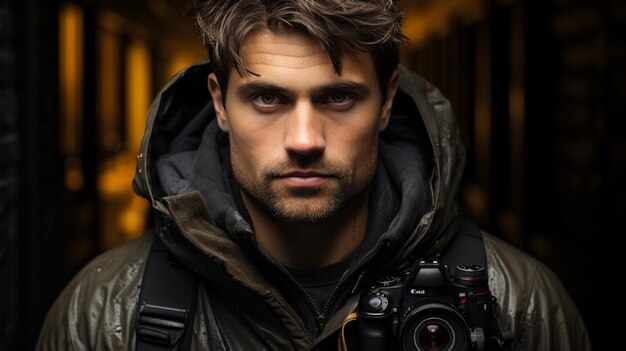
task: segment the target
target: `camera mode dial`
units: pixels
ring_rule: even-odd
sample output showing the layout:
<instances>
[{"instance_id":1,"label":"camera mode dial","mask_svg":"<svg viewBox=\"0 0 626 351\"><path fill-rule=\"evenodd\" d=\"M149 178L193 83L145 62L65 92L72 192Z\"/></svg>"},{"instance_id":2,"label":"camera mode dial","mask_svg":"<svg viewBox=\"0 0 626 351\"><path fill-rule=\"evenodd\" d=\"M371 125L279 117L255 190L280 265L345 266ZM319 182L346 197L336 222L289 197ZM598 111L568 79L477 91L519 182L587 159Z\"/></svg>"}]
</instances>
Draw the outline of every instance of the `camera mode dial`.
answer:
<instances>
[{"instance_id":1,"label":"camera mode dial","mask_svg":"<svg viewBox=\"0 0 626 351\"><path fill-rule=\"evenodd\" d=\"M467 286L475 286L482 285L486 284L486 279L487 279L485 270L483 266L472 264L461 264L456 267L454 276L453 277L455 282Z\"/></svg>"},{"instance_id":2,"label":"camera mode dial","mask_svg":"<svg viewBox=\"0 0 626 351\"><path fill-rule=\"evenodd\" d=\"M394 276L385 276L375 281L375 285L379 287L389 287L393 286L397 284L399 280L399 278Z\"/></svg>"}]
</instances>

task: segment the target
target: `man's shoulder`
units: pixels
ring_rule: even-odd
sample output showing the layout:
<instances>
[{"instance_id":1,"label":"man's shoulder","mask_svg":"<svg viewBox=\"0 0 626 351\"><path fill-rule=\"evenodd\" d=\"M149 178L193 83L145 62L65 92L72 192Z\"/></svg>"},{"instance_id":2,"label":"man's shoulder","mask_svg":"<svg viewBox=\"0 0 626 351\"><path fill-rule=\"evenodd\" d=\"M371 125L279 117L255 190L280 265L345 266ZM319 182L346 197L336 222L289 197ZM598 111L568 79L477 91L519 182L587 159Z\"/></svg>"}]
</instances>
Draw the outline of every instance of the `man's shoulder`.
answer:
<instances>
[{"instance_id":1,"label":"man's shoulder","mask_svg":"<svg viewBox=\"0 0 626 351\"><path fill-rule=\"evenodd\" d=\"M490 290L497 299L503 328L514 333L515 337L513 349L527 350L532 349L546 349L590 350L591 346L586 329L577 309L557 275L548 267L536 258L499 238L483 233L487 257Z\"/></svg>"},{"instance_id":2,"label":"man's shoulder","mask_svg":"<svg viewBox=\"0 0 626 351\"><path fill-rule=\"evenodd\" d=\"M116 247L106 251L100 254L87 263L74 278L80 280L88 278L105 281L109 278L113 278L123 272L127 271L132 274L139 273L137 269L142 269L149 252L154 237L153 232L149 231L134 239L128 241Z\"/></svg>"},{"instance_id":3,"label":"man's shoulder","mask_svg":"<svg viewBox=\"0 0 626 351\"><path fill-rule=\"evenodd\" d=\"M150 231L136 238L128 241L118 246L108 250L100 254L87 263L73 278L68 284L62 294L70 293L65 290L76 290L80 287L80 294L90 294L90 290L97 290L106 287L115 288L135 282L139 283L142 275L145 262L154 236Z\"/></svg>"},{"instance_id":4,"label":"man's shoulder","mask_svg":"<svg viewBox=\"0 0 626 351\"><path fill-rule=\"evenodd\" d=\"M506 289L506 291L529 292L537 289L541 290L545 289L544 285L550 285L554 284L559 285L559 289L562 289L559 279L553 271L538 259L517 247L499 238L487 233L483 233L484 242L487 255L487 263L491 282L496 283L495 290Z\"/></svg>"},{"instance_id":5,"label":"man's shoulder","mask_svg":"<svg viewBox=\"0 0 626 351\"><path fill-rule=\"evenodd\" d=\"M487 262L489 269L489 274L504 274L511 283L518 282L527 286L529 281L538 275L543 276L548 276L552 279L557 279L553 271L538 259L530 254L502 239L488 233L483 233L483 238L487 254Z\"/></svg>"},{"instance_id":6,"label":"man's shoulder","mask_svg":"<svg viewBox=\"0 0 626 351\"><path fill-rule=\"evenodd\" d=\"M71 349L92 349L94 343L105 345L110 349L125 349L134 338L134 318L139 297L139 289L147 256L154 236L149 232L140 237L100 254L81 269L63 290L49 311L41 330L37 350L55 349L61 345L65 345ZM111 335L111 338L102 338L102 335ZM100 334L105 330L107 334Z\"/></svg>"}]
</instances>

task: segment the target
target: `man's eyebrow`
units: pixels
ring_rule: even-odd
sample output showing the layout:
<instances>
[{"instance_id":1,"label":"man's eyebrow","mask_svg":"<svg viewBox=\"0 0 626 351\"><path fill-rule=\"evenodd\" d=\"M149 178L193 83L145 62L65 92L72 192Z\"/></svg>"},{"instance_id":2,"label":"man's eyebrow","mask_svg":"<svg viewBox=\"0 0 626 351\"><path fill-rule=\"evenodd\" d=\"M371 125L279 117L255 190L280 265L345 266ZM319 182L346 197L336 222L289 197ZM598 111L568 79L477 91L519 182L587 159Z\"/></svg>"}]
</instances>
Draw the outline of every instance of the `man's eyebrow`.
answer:
<instances>
[{"instance_id":1,"label":"man's eyebrow","mask_svg":"<svg viewBox=\"0 0 626 351\"><path fill-rule=\"evenodd\" d=\"M343 91L350 91L362 96L366 96L369 95L371 89L367 84L359 82L346 80L334 82L316 87L310 90L310 94L314 96L330 92Z\"/></svg>"},{"instance_id":2,"label":"man's eyebrow","mask_svg":"<svg viewBox=\"0 0 626 351\"><path fill-rule=\"evenodd\" d=\"M269 93L276 94L285 95L289 94L289 90L268 82L258 81L254 81L245 83L236 88L236 94L243 98L248 98L251 94L256 93Z\"/></svg>"},{"instance_id":3,"label":"man's eyebrow","mask_svg":"<svg viewBox=\"0 0 626 351\"><path fill-rule=\"evenodd\" d=\"M370 94L371 90L369 86L364 83L346 80L343 80L314 87L309 90L309 95L314 96L330 92L343 91L351 91L362 96L366 96ZM259 81L254 81L252 82L247 82L236 88L236 92L241 98L246 98L255 93L268 93L288 96L294 94L290 90L269 82Z\"/></svg>"}]
</instances>

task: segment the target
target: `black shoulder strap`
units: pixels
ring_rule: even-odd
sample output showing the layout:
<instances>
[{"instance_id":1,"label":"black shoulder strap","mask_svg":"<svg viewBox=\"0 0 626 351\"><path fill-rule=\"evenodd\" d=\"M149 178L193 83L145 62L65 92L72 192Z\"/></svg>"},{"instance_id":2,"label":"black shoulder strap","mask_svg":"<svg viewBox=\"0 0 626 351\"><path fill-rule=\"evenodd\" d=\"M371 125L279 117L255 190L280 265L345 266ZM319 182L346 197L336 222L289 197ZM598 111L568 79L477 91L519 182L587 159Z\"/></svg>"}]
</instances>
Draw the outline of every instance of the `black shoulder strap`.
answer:
<instances>
[{"instance_id":1,"label":"black shoulder strap","mask_svg":"<svg viewBox=\"0 0 626 351\"><path fill-rule=\"evenodd\" d=\"M139 309L136 322L136 350L143 351L187 350L190 348L198 281L198 276L182 264L172 255L156 234L146 263L141 286L139 301Z\"/></svg>"},{"instance_id":2,"label":"black shoulder strap","mask_svg":"<svg viewBox=\"0 0 626 351\"><path fill-rule=\"evenodd\" d=\"M441 257L441 261L449 267L452 273L457 265L465 263L478 265L487 268L486 255L482 233L475 218L463 210L460 219L459 230Z\"/></svg>"}]
</instances>

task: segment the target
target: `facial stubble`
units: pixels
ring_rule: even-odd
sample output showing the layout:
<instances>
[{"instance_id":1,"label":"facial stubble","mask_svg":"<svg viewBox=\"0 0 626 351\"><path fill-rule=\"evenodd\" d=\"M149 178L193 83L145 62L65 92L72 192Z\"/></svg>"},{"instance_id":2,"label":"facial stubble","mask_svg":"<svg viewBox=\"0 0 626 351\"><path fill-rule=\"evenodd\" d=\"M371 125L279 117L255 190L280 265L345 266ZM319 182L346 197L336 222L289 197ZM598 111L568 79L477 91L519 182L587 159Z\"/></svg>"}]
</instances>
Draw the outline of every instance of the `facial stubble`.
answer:
<instances>
[{"instance_id":1,"label":"facial stubble","mask_svg":"<svg viewBox=\"0 0 626 351\"><path fill-rule=\"evenodd\" d=\"M312 166L316 171L328 177L329 181L322 185L309 187L297 187L280 185L280 175L285 174L285 170L294 168L292 163L286 163L272 167L261 174L260 181L246 179L233 163L233 173L247 197L277 221L292 224L317 224L325 222L336 216L353 200L366 191L373 178L376 161L376 154L370 159L371 167L367 167L368 174L357 175L354 171L350 171L345 165L327 162L320 166Z\"/></svg>"}]
</instances>

